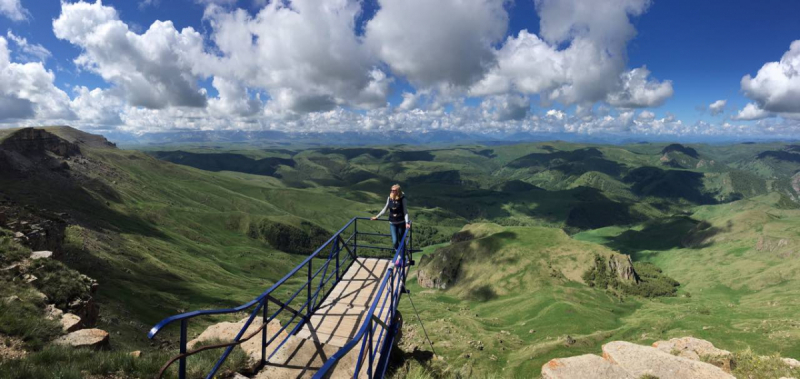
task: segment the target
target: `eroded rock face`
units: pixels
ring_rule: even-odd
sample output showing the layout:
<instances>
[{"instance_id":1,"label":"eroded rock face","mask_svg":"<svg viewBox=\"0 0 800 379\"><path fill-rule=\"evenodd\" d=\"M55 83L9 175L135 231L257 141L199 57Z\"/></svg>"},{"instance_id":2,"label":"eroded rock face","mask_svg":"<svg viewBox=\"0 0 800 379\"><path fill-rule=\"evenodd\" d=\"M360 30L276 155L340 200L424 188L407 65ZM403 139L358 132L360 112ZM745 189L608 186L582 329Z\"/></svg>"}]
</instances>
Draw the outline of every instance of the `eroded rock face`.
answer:
<instances>
[{"instance_id":1,"label":"eroded rock face","mask_svg":"<svg viewBox=\"0 0 800 379\"><path fill-rule=\"evenodd\" d=\"M662 379L691 379L695 378L718 379L735 379L733 376L719 368L710 364L669 354L658 349L622 341L614 341L602 346L604 359L623 368L637 379L648 374Z\"/></svg>"},{"instance_id":2,"label":"eroded rock face","mask_svg":"<svg viewBox=\"0 0 800 379\"><path fill-rule=\"evenodd\" d=\"M683 337L681 338L674 338L667 341L658 341L653 344L654 347L663 352L694 360L702 360L713 364L723 369L724 371L729 372L734 368L732 355L729 351L716 348L711 342L691 337Z\"/></svg>"},{"instance_id":3,"label":"eroded rock face","mask_svg":"<svg viewBox=\"0 0 800 379\"><path fill-rule=\"evenodd\" d=\"M15 132L3 141L0 145L0 149L17 152L25 155L38 154L45 152L49 152L61 157L68 157L82 153L78 146L42 129L28 128L24 128Z\"/></svg>"},{"instance_id":4,"label":"eroded rock face","mask_svg":"<svg viewBox=\"0 0 800 379\"><path fill-rule=\"evenodd\" d=\"M52 343L59 345L66 345L74 347L86 347L95 349L99 349L107 347L109 343L109 334L105 331L98 329L82 329L68 334L58 338Z\"/></svg>"},{"instance_id":5,"label":"eroded rock face","mask_svg":"<svg viewBox=\"0 0 800 379\"><path fill-rule=\"evenodd\" d=\"M439 250L432 256L425 256L420 259L420 267L417 271L417 280L420 286L425 288L446 289L456 280L460 269L462 259L461 255L452 251L451 247Z\"/></svg>"},{"instance_id":6,"label":"eroded rock face","mask_svg":"<svg viewBox=\"0 0 800 379\"><path fill-rule=\"evenodd\" d=\"M554 359L542 366L541 374L543 379L574 379L578 378L611 379L638 379L619 366L613 364L599 356L591 354L584 355L567 358L560 358Z\"/></svg>"},{"instance_id":7,"label":"eroded rock face","mask_svg":"<svg viewBox=\"0 0 800 379\"><path fill-rule=\"evenodd\" d=\"M615 273L620 280L637 283L639 282L639 278L634 269L630 256L622 254L612 254L608 260L608 267L610 271Z\"/></svg>"}]
</instances>

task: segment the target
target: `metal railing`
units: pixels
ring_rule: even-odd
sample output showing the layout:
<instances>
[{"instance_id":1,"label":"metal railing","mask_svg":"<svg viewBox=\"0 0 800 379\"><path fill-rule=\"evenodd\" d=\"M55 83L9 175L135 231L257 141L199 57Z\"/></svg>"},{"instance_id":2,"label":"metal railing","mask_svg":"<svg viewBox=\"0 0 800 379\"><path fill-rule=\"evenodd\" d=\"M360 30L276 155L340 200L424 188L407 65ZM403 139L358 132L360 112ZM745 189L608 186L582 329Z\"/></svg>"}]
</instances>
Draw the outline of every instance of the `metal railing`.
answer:
<instances>
[{"instance_id":1,"label":"metal railing","mask_svg":"<svg viewBox=\"0 0 800 379\"><path fill-rule=\"evenodd\" d=\"M396 310L399 298L403 291L413 245L413 231L406 228L398 249L357 243L360 235L369 242L392 235L382 233L358 232L358 220L371 220L360 216L352 219L321 246L281 279L253 300L234 308L196 311L176 315L162 320L149 331L148 336L151 340L167 326L180 321L179 354L165 364L157 375L159 379L174 362L178 362L178 379L186 379L187 357L209 349L226 348L206 377L210 379L215 375L236 346L261 333L261 359L259 367L263 367L291 337L301 330L331 291L358 257L358 250L394 251L393 257L364 323L352 340L331 357L314 377L321 378L335 366L339 359L352 349L358 341L362 341L355 376L359 374L364 362L369 361L367 368L369 377L382 377L388 362L388 353L396 333ZM189 321L195 317L236 313L251 310L247 320L232 342L198 348L187 352L187 334ZM267 325L271 321L288 312L290 317L280 323L282 328L269 337ZM243 336L260 313L263 325L247 336ZM277 290L284 286L294 287L300 276L304 276L304 282L292 291L283 292ZM272 345L280 335L291 327L286 337L276 345ZM305 292L305 301L298 307L292 307L293 302L302 300L302 292ZM270 302L279 308L272 313L268 312ZM374 315L380 301L379 315L384 315L383 319ZM377 341L373 338L379 326L381 328ZM318 265L314 264L315 258L326 260ZM268 355L267 346L275 346ZM285 299L281 299L281 293L290 295ZM380 360L374 362L380 351ZM383 312L389 301L387 312Z\"/></svg>"}]
</instances>

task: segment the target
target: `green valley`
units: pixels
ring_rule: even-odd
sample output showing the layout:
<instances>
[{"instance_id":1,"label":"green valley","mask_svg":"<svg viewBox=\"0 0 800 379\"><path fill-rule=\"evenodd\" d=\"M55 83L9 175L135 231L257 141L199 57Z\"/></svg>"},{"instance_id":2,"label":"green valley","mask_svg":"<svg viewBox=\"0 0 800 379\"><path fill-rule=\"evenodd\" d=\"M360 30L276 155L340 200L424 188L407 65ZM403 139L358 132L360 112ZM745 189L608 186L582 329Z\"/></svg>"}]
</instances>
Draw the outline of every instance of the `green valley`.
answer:
<instances>
[{"instance_id":1,"label":"green valley","mask_svg":"<svg viewBox=\"0 0 800 379\"><path fill-rule=\"evenodd\" d=\"M415 308L407 298L402 300L403 336L393 356L390 374L399 377L415 373L432 377L538 377L542 365L554 358L597 352L606 341L622 340L645 344L674 337L695 336L729 351L800 358L800 162L797 145L778 143L723 145L642 144L606 145L551 142L508 144L326 146L275 141L129 146L120 149L102 138L67 127L0 130L0 279L3 283L0 338L14 357L0 360L0 377L149 377L177 351L175 327L151 342L145 334L160 319L186 311L234 306L249 301L292 269L352 217L372 217L383 207L390 187L397 182L406 191L417 246L422 247L407 283ZM50 304L66 312L77 299L99 305L93 327L110 332L110 345L98 355L102 365L80 351L54 347L50 342L65 333L45 315ZM196 336L211 324L237 317L210 317L192 325L189 333ZM30 251L54 251L49 263L29 259ZM59 371L40 370L47 360L61 362ZM366 223L371 230L384 233L385 224ZM415 309L433 342L429 347ZM126 353L141 350L142 357L134 360Z\"/></svg>"}]
</instances>

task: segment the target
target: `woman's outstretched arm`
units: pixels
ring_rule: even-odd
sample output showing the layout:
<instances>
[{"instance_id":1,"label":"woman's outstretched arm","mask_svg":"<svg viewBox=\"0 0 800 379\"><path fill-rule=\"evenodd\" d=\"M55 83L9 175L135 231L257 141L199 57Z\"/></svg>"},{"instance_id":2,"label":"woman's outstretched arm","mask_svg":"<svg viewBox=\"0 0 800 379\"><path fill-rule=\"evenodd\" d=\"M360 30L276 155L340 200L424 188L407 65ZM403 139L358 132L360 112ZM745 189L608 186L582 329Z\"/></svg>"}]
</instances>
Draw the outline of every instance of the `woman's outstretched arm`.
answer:
<instances>
[{"instance_id":1,"label":"woman's outstretched arm","mask_svg":"<svg viewBox=\"0 0 800 379\"><path fill-rule=\"evenodd\" d=\"M405 216L405 223L408 224L410 223L409 219L408 208L408 204L405 197L403 197L401 201L402 201L402 205L405 213L404 218Z\"/></svg>"},{"instance_id":2,"label":"woman's outstretched arm","mask_svg":"<svg viewBox=\"0 0 800 379\"><path fill-rule=\"evenodd\" d=\"M373 219L376 219L380 217L385 213L389 206L389 198L387 198L387 201L385 206L384 207Z\"/></svg>"}]
</instances>

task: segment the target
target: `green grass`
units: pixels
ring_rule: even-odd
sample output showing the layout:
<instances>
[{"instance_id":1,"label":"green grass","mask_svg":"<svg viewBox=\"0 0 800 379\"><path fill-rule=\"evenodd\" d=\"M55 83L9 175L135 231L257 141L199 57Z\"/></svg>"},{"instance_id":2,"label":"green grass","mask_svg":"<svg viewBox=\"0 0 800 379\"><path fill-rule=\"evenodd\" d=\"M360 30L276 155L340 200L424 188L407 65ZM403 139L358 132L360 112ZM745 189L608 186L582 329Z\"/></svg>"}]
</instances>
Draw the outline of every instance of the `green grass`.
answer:
<instances>
[{"instance_id":1,"label":"green grass","mask_svg":"<svg viewBox=\"0 0 800 379\"><path fill-rule=\"evenodd\" d=\"M65 366L47 378L121 369L126 375L150 377L155 366L177 350L152 347L144 335L160 319L184 311L235 306L253 298L298 264L327 233L334 232L353 216L373 216L383 206L390 184L402 183L407 192L415 228L415 246L447 247L450 236L466 226L476 239L445 248L464 260L463 275L446 291L422 289L412 277L407 285L444 361L420 363L415 376L529 377L551 358L598 351L601 343L618 339L647 344L660 339L688 335L704 338L727 350L800 357L799 333L792 320L798 309L800 267L796 256L800 214L787 179L796 165L755 157L763 151L781 151L785 143L725 146L687 145L699 152L699 160L677 157L687 168L674 171L660 162L665 144L610 146L548 142L502 146L467 145L439 147L380 146L341 148L259 142L250 144L204 143L142 148L150 152L183 150L198 154L236 154L245 167L225 165L219 167L251 172L253 161L287 163L266 167L266 176L234 171L210 172L160 161L142 152L81 146L90 163L71 162L72 181L54 182L48 176L14 180L0 177L0 188L17 202L71 214L62 260L66 266L99 280L97 299L102 309L98 327L111 331L113 351L96 353L109 363L101 370L90 367L84 352L38 351L53 335L49 326L33 322L43 306L30 298L28 287L3 287L30 302L19 314L0 308L7 334L24 335L34 353L14 371L32 375L48 368L44 356ZM596 254L610 255L615 251L631 255L647 277L665 285L657 271L682 283L675 297L648 299L587 287L581 277ZM41 291L60 299L83 295L80 290L61 283L67 274L43 277ZM29 252L10 243L8 232L0 231L0 265L24 259ZM413 345L426 350L407 299L400 304ZM195 335L209 324L230 318L210 317L192 321L189 335ZM90 138L73 130L52 127L52 132L72 141ZM658 168L638 181L624 179L641 167ZM144 359L132 364L123 355L130 350L145 350ZM387 233L384 223L360 223L360 229ZM174 342L177 330L171 326L158 339ZM470 349L468 341L482 341L485 350ZM563 342L568 334L578 342L568 347ZM435 248L427 247L421 255L435 255ZM664 192L662 188L675 188L679 196ZM289 286L300 286L300 278L289 282Z\"/></svg>"}]
</instances>

